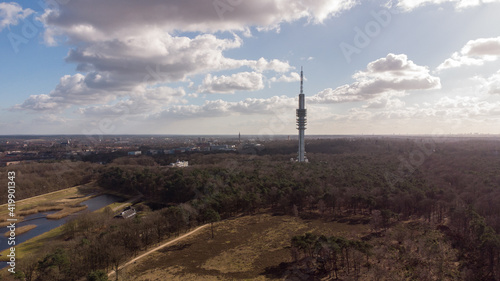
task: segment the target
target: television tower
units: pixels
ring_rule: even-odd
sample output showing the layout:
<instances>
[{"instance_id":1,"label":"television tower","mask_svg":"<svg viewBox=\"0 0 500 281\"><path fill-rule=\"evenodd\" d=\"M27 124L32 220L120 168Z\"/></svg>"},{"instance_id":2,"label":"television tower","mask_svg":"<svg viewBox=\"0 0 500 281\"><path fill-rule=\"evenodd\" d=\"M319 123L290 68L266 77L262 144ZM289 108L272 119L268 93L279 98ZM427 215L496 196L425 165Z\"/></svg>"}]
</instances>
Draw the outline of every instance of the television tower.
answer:
<instances>
[{"instance_id":1,"label":"television tower","mask_svg":"<svg viewBox=\"0 0 500 281\"><path fill-rule=\"evenodd\" d=\"M303 70L301 66L301 79L300 86L299 103L299 107L296 111L297 121L297 128L299 132L299 142L298 153L297 162L309 162L305 156L305 140L306 118L306 114L307 116L305 105L305 96L303 92Z\"/></svg>"}]
</instances>

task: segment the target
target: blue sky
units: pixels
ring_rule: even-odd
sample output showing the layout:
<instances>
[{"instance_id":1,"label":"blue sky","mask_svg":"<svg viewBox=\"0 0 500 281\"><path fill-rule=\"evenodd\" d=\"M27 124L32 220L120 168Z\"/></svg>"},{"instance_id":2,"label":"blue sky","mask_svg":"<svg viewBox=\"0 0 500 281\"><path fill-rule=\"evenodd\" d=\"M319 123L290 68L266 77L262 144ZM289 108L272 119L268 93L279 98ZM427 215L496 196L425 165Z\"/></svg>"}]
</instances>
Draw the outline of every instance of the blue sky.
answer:
<instances>
[{"instance_id":1,"label":"blue sky","mask_svg":"<svg viewBox=\"0 0 500 281\"><path fill-rule=\"evenodd\" d=\"M237 134L279 135L296 133L295 124L300 67L304 66L306 102L308 110L308 134L373 134L500 133L500 33L496 27L500 26L500 1L414 0L375 1L279 0L150 1L106 0L51 0L39 1L0 2L0 134Z\"/></svg>"}]
</instances>

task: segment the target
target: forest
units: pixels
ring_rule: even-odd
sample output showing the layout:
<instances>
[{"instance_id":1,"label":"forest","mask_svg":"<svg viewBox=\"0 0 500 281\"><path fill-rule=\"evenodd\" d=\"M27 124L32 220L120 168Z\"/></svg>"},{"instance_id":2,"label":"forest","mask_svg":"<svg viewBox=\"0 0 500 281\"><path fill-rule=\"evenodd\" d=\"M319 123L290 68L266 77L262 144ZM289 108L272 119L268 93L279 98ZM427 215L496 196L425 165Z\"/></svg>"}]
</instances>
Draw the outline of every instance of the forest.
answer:
<instances>
[{"instance_id":1,"label":"forest","mask_svg":"<svg viewBox=\"0 0 500 281\"><path fill-rule=\"evenodd\" d=\"M0 175L6 175L8 171L15 171L17 176L16 181L16 185L20 187L16 191L16 195L19 200L47 193L82 184L87 183L94 179L98 166L88 162L54 161L48 162L22 164L14 166L0 168ZM3 191L0 195L0 202L7 202L7 193Z\"/></svg>"},{"instance_id":2,"label":"forest","mask_svg":"<svg viewBox=\"0 0 500 281\"><path fill-rule=\"evenodd\" d=\"M404 276L408 280L500 280L500 140L432 139L347 138L331 140L308 140L306 146L308 164L289 161L296 156L296 142L278 141L266 143L264 149L249 154L227 153L182 155L182 160L189 160L188 168L171 168L166 165L174 161L179 155L164 155L116 158L110 164L98 166L87 162L70 163L74 168L67 171L49 170L44 176L31 180L34 189L41 185L61 186L75 184L94 178L103 189L130 195L143 194L145 201L136 207L145 214L130 221L114 220L110 209L97 215L85 214L67 223L64 228L64 242L55 242L41 254L23 259L18 279L34 280L78 280L84 275L90 281L101 273L114 268L134 255L166 238L205 223L211 223L238 215L249 215L259 212L334 220L356 216L363 218L360 223L370 223L374 235L392 237L400 244L386 248L373 244L370 239L358 240L305 233L290 240L292 262L287 265L296 268L298 276L305 274L314 281L327 276L333 280L370 280L349 278L359 276L362 270L377 280L394 280L384 275L382 266L372 265L380 251L397 252L398 257L395 262L404 263ZM435 238L423 240L417 251L419 256L408 256L408 249L417 247L411 238L416 230ZM448 263L457 264L457 271L445 270ZM34 168L22 167L23 172L42 168L33 163ZM435 249L448 249L440 252Z\"/></svg>"}]
</instances>

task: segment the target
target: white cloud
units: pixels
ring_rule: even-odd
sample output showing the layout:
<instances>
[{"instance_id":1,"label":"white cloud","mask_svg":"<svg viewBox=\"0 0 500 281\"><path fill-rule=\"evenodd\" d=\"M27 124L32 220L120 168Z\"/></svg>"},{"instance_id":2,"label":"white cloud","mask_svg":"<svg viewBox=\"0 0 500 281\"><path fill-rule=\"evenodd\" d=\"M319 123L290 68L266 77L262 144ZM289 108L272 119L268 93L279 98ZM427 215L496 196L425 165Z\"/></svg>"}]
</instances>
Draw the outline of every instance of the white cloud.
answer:
<instances>
[{"instance_id":1,"label":"white cloud","mask_svg":"<svg viewBox=\"0 0 500 281\"><path fill-rule=\"evenodd\" d=\"M167 1L161 0L144 1L124 0L90 0L86 1L70 1L56 10L47 9L41 19L47 26L47 41L53 41L53 36L60 35L66 35L72 38L89 42L97 40L101 41L108 36L114 38L135 35L146 27L159 29L166 32L185 31L205 32L228 31L246 31L248 26L254 26L269 29L279 28L280 23L291 22L305 17L314 22L321 22L330 17L350 9L355 6L357 1L351 0L293 0L289 1L275 0L232 1L219 0L211 1L187 0L179 1L171 0Z\"/></svg>"},{"instance_id":2,"label":"white cloud","mask_svg":"<svg viewBox=\"0 0 500 281\"><path fill-rule=\"evenodd\" d=\"M248 98L242 101L231 104L231 110L238 113L251 114L273 114L277 111L284 109L292 109L296 107L298 102L295 98L291 98L286 96L275 96L265 99Z\"/></svg>"},{"instance_id":3,"label":"white cloud","mask_svg":"<svg viewBox=\"0 0 500 281\"><path fill-rule=\"evenodd\" d=\"M118 103L110 105L103 105L81 108L78 111L79 113L94 117L95 116L115 116L138 115L140 114L149 115L157 113L165 107L173 104L185 102L183 98L186 94L183 88L172 88L164 86L161 87L142 89L133 93L128 99L119 101Z\"/></svg>"},{"instance_id":4,"label":"white cloud","mask_svg":"<svg viewBox=\"0 0 500 281\"><path fill-rule=\"evenodd\" d=\"M211 74L207 74L198 90L198 93L211 93L230 94L234 94L235 91L253 91L260 90L264 88L263 77L262 73L252 72L243 72L239 73L235 73L230 76L212 76Z\"/></svg>"},{"instance_id":5,"label":"white cloud","mask_svg":"<svg viewBox=\"0 0 500 281\"><path fill-rule=\"evenodd\" d=\"M442 97L434 106L434 116L444 116L450 118L470 118L486 116L496 116L500 115L500 102L491 102L483 100L473 97L457 97L453 98L447 97Z\"/></svg>"},{"instance_id":6,"label":"white cloud","mask_svg":"<svg viewBox=\"0 0 500 281\"><path fill-rule=\"evenodd\" d=\"M245 65L257 66L258 61L236 60L224 57L223 51L241 46L241 39L237 36L233 39L218 39L213 35L207 34L199 35L193 38L179 36L179 38L157 30L153 30L134 37L110 39L84 47L71 50L65 60L78 64L77 69L81 71L95 71L109 73L115 82L124 83L128 82L139 83L159 83L181 81L190 75L194 75L206 72L238 68Z\"/></svg>"},{"instance_id":7,"label":"white cloud","mask_svg":"<svg viewBox=\"0 0 500 281\"><path fill-rule=\"evenodd\" d=\"M484 118L495 117L500 117L500 102L491 102L472 97L463 96L451 97L444 96L433 104L427 103L421 106L417 104L410 106L405 106L401 101L396 100L396 106L379 108L377 106L373 107L368 106L373 104L372 102L360 108L352 108L347 114L341 115L334 115L331 119L338 120L359 120L363 121L374 120L413 120L420 119L429 120L434 122L454 119L459 120L469 120L484 121ZM381 110L373 110L371 109L383 109Z\"/></svg>"},{"instance_id":8,"label":"white cloud","mask_svg":"<svg viewBox=\"0 0 500 281\"><path fill-rule=\"evenodd\" d=\"M87 105L107 102L115 98L119 95L118 89L116 88L112 91L105 91L99 88L103 85L107 85L103 88L109 87L109 85L101 75L93 73L86 76L79 73L72 76L66 75L61 78L59 83L53 91L51 91L49 95L44 94L40 95L32 95L26 100L22 104L14 106L13 109L25 109L39 111L60 111L61 109L65 109L73 105Z\"/></svg>"},{"instance_id":9,"label":"white cloud","mask_svg":"<svg viewBox=\"0 0 500 281\"><path fill-rule=\"evenodd\" d=\"M68 120L65 118L55 114L43 114L43 115L33 120L34 123L40 125L48 124L57 125L62 125L68 123Z\"/></svg>"},{"instance_id":10,"label":"white cloud","mask_svg":"<svg viewBox=\"0 0 500 281\"><path fill-rule=\"evenodd\" d=\"M490 3L499 3L500 1L496 0L397 0L396 6L400 8L404 11L410 11L417 8L428 5L440 5L448 3L454 4L456 9L463 9L477 6ZM395 0L391 2L396 2Z\"/></svg>"},{"instance_id":11,"label":"white cloud","mask_svg":"<svg viewBox=\"0 0 500 281\"><path fill-rule=\"evenodd\" d=\"M147 112L160 105L167 105L172 103L181 101L180 97L185 96L185 91L181 88L174 89L167 87L161 87L147 88L146 86L124 87L121 85L116 85L107 81L98 74L92 73L85 76L78 73L72 76L66 75L60 79L60 83L56 86L55 90L51 91L49 95L32 95L21 104L15 106L11 109L18 110L26 110L56 112L66 109L74 105L79 106L78 112L83 113L93 112L97 114L105 114L104 110L109 110L109 114L113 115L126 110L131 114L135 114L139 112ZM107 105L106 103L129 96L129 99L120 101L113 105ZM86 106L97 105L92 107Z\"/></svg>"},{"instance_id":12,"label":"white cloud","mask_svg":"<svg viewBox=\"0 0 500 281\"><path fill-rule=\"evenodd\" d=\"M500 56L500 36L495 38L482 38L474 40L470 40L461 50L460 52L456 52L447 60L437 67L437 70L442 70L450 68L473 65L483 65L487 61L492 61L497 60Z\"/></svg>"},{"instance_id":13,"label":"white cloud","mask_svg":"<svg viewBox=\"0 0 500 281\"><path fill-rule=\"evenodd\" d=\"M176 105L172 106L161 113L158 118L164 118L168 119L175 118L200 118L213 117L228 116L240 114L265 114L263 115L273 114L278 111L285 109L293 110L296 106L297 102L294 98L290 98L285 96L276 96L266 99L249 98L238 102L230 102L221 100L207 101L202 105Z\"/></svg>"},{"instance_id":14,"label":"white cloud","mask_svg":"<svg viewBox=\"0 0 500 281\"><path fill-rule=\"evenodd\" d=\"M300 81L300 74L296 72L291 72L288 76L284 74L279 77L273 77L268 80L271 82L295 82Z\"/></svg>"},{"instance_id":15,"label":"white cloud","mask_svg":"<svg viewBox=\"0 0 500 281\"><path fill-rule=\"evenodd\" d=\"M8 3L4 2L0 4L0 32L6 27L16 25L20 22L19 21L24 19L30 15L34 13L34 11L30 9L23 9L18 3L12 2Z\"/></svg>"},{"instance_id":16,"label":"white cloud","mask_svg":"<svg viewBox=\"0 0 500 281\"><path fill-rule=\"evenodd\" d=\"M315 95L310 97L306 97L306 102L314 104L335 103L339 103L361 101L366 99L359 94L354 88L354 86L349 85L343 85L335 89L327 88L320 92Z\"/></svg>"},{"instance_id":17,"label":"white cloud","mask_svg":"<svg viewBox=\"0 0 500 281\"><path fill-rule=\"evenodd\" d=\"M53 110L58 109L58 103L52 99L49 95L41 94L43 95L32 95L21 104L19 105L14 106L12 109L16 110L21 109L28 109L32 110L39 111Z\"/></svg>"},{"instance_id":18,"label":"white cloud","mask_svg":"<svg viewBox=\"0 0 500 281\"><path fill-rule=\"evenodd\" d=\"M228 78L216 77L211 89L206 80L203 86L207 92L231 92L235 90L257 90L263 88L263 76L260 72L266 71L285 72L290 70L291 66L286 62L274 59L269 61L263 58L256 60L237 60L224 57L223 51L241 46L241 39L237 36L233 39L221 39L209 34L198 35L194 38L182 37L176 37L155 30L136 37L109 40L70 50L66 60L77 64L77 70L88 73L62 77L58 86L48 95L41 97L32 96L21 105L16 106L17 109L46 110L64 109L73 105L89 105L108 102L119 97L125 96L139 88L172 82L188 81L188 77L209 72L235 69L246 66L259 72L244 75L240 74ZM49 101L51 106L46 105Z\"/></svg>"},{"instance_id":19,"label":"white cloud","mask_svg":"<svg viewBox=\"0 0 500 281\"><path fill-rule=\"evenodd\" d=\"M475 77L475 81L476 80L481 84L479 88L480 91L489 94L500 94L500 70L494 74L487 78L479 77Z\"/></svg>"},{"instance_id":20,"label":"white cloud","mask_svg":"<svg viewBox=\"0 0 500 281\"><path fill-rule=\"evenodd\" d=\"M398 108L402 108L405 106L405 102L401 101L400 99L388 97L381 97L369 101L367 105L363 106L363 108L372 109L386 109L390 108L393 109Z\"/></svg>"},{"instance_id":21,"label":"white cloud","mask_svg":"<svg viewBox=\"0 0 500 281\"><path fill-rule=\"evenodd\" d=\"M275 59L268 61L263 58L258 59L260 60L254 61L247 61L247 65L249 66L255 70L261 72L268 71L272 71L281 73L288 72L292 67L287 63L289 62L285 62Z\"/></svg>"},{"instance_id":22,"label":"white cloud","mask_svg":"<svg viewBox=\"0 0 500 281\"><path fill-rule=\"evenodd\" d=\"M188 81L196 75L207 75L201 86L190 85L190 88L209 93L233 93L237 91L254 91L263 89L267 71L282 74L279 81L293 81L297 79L297 73L287 74L293 69L287 61L262 58L255 60L229 58L223 52L242 47L243 40L233 32L232 38L217 38L222 33L206 34L221 31L236 32L245 36L252 36L250 28L279 29L279 25L305 18L310 22L319 23L357 5L355 0L332 1L328 0L295 0L284 2L280 0L221 1L227 5L222 11L218 1L200 1L196 0L174 1L155 0L144 2L128 0L90 0L84 2L72 1L56 7L47 8L38 19L45 25L44 37L47 44L54 45L62 41L76 47L70 50L65 61L75 64L79 74L63 76L57 88L47 94L30 96L26 101L13 107L17 110L60 111L76 105L81 113L114 114L122 111L124 107L135 108L140 112L145 103L132 94L147 88L156 88L172 82ZM226 77L207 73L239 69L243 67L250 68L251 72L240 72ZM192 32L188 37L184 32ZM194 91L191 96L196 97Z\"/></svg>"},{"instance_id":23,"label":"white cloud","mask_svg":"<svg viewBox=\"0 0 500 281\"><path fill-rule=\"evenodd\" d=\"M491 94L500 94L500 71L499 71L488 79L488 92Z\"/></svg>"},{"instance_id":24,"label":"white cloud","mask_svg":"<svg viewBox=\"0 0 500 281\"><path fill-rule=\"evenodd\" d=\"M404 95L407 91L414 90L420 90L439 89L441 86L439 77L431 76L427 67L417 65L403 54L397 55L393 54L389 54L384 58L379 59L368 64L366 70L358 72L352 76L357 81L349 85L343 85L335 89L328 88L309 98L308 101L312 103L336 103L349 102L373 99L385 95Z\"/></svg>"}]
</instances>

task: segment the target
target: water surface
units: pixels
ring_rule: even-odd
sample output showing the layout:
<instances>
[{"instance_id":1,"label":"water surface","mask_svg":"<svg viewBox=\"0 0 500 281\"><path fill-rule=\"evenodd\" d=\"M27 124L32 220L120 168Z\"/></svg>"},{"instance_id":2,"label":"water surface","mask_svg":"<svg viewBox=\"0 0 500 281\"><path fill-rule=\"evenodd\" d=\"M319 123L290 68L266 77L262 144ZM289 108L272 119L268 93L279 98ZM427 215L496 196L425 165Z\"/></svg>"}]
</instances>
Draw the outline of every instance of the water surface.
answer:
<instances>
[{"instance_id":1,"label":"water surface","mask_svg":"<svg viewBox=\"0 0 500 281\"><path fill-rule=\"evenodd\" d=\"M45 218L48 215L58 211L52 211L39 213L26 216L24 221L16 223L16 228L26 225L37 225L37 227L25 233L16 236L16 246L34 237L51 230L64 224L72 217L86 211L94 211L121 200L123 199L114 195L103 194L87 200L81 203L83 205L87 205L89 208L58 220L53 220ZM6 227L2 227L0 233L0 252L12 246L8 246L8 238L2 235L6 232L10 230ZM0 269L6 266L5 262L0 262Z\"/></svg>"}]
</instances>

